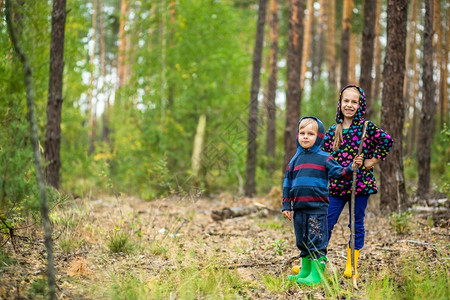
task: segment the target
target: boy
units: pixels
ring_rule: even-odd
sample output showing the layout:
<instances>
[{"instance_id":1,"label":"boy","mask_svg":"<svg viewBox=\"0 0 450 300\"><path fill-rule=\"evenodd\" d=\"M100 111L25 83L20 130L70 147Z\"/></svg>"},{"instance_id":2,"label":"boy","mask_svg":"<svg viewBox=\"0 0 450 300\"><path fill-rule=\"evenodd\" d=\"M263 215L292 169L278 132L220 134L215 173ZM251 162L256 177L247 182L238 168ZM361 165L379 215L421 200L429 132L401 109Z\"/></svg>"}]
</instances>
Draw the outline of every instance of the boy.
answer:
<instances>
[{"instance_id":1,"label":"boy","mask_svg":"<svg viewBox=\"0 0 450 300\"><path fill-rule=\"evenodd\" d=\"M299 250L302 263L302 268L299 274L289 276L289 280L304 284L311 285L321 282L326 261L326 250L328 239L327 216L327 209L329 204L328 195L328 177L338 178L352 175L353 169L362 165L362 156L356 156L352 164L345 168L335 161L328 153L321 150L325 131L322 123L317 117L304 117L299 121L296 144L297 151L287 167L283 187L283 204L282 213L288 220L294 219L294 228L296 239L296 244Z\"/></svg>"}]
</instances>

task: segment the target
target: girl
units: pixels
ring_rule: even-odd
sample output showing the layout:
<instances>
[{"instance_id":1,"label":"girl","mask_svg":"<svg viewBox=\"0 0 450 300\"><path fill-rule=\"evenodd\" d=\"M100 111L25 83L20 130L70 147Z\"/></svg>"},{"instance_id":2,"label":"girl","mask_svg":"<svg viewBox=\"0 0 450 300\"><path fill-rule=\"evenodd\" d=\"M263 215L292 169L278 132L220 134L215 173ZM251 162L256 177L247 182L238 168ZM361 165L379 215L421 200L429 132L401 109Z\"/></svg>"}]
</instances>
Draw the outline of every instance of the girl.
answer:
<instances>
[{"instance_id":1,"label":"girl","mask_svg":"<svg viewBox=\"0 0 450 300\"><path fill-rule=\"evenodd\" d=\"M352 163L358 151L364 124L366 122L366 132L363 142L363 149L362 153L364 160L363 166L358 170L355 194L355 274L357 275L356 267L360 250L364 245L365 230L364 225L365 210L370 195L377 193L376 182L373 173L373 168L380 160L384 160L393 145L393 140L389 135L370 121L365 121L363 117L366 106L366 98L363 90L355 85L348 85L342 89L338 101L336 117L336 124L328 129L325 136L323 150L330 153L341 165L345 167ZM331 179L329 184L330 202L327 215L329 239L343 209L346 203L351 201L352 178L344 178L342 179ZM347 262L344 274L345 277L351 278L352 274L350 254L350 247L347 247Z\"/></svg>"}]
</instances>

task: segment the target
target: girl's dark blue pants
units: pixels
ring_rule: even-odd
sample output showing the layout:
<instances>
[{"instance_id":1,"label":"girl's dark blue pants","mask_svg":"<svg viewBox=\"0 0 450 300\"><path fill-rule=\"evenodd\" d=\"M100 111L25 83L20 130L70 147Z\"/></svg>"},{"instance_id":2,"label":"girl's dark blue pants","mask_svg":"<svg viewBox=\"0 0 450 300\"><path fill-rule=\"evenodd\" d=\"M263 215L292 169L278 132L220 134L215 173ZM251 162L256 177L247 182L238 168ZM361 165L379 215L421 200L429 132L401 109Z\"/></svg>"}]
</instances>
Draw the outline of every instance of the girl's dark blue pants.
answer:
<instances>
[{"instance_id":1,"label":"girl's dark blue pants","mask_svg":"<svg viewBox=\"0 0 450 300\"><path fill-rule=\"evenodd\" d=\"M365 210L367 206L368 200L370 195L356 195L355 198L355 249L360 250L364 245L365 233L364 220L365 214ZM338 197L329 195L330 206L329 204L327 219L328 223L328 240L330 240L333 229L335 225L338 221L340 215L344 207L347 202L349 203L349 223L348 227L350 228L350 205L351 195L340 196ZM350 246L350 240L349 243Z\"/></svg>"},{"instance_id":2,"label":"girl's dark blue pants","mask_svg":"<svg viewBox=\"0 0 450 300\"><path fill-rule=\"evenodd\" d=\"M327 219L327 214L310 214L299 211L294 211L294 228L296 239L296 244L300 252L300 257L305 257L310 254L312 259L318 259L319 257L326 256L326 249L328 242Z\"/></svg>"}]
</instances>

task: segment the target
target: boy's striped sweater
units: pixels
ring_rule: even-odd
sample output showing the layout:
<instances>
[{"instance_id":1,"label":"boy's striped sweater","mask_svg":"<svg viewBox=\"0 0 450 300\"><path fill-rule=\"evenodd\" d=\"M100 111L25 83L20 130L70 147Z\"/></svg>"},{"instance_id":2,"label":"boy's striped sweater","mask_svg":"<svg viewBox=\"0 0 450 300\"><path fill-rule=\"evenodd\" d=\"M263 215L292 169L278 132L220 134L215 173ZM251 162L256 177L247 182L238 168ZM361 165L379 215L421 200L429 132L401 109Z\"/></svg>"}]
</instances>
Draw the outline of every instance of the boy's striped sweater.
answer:
<instances>
[{"instance_id":1,"label":"boy's striped sweater","mask_svg":"<svg viewBox=\"0 0 450 300\"><path fill-rule=\"evenodd\" d=\"M321 121L315 117L303 117L299 123L305 118L312 118L316 120L319 128L315 144L310 149L305 149L301 147L298 141L298 124L297 126L297 135L296 139L297 151L287 166L283 186L283 206L282 210L299 210L306 213L313 214L326 214L329 203L328 180L329 177L338 178L352 174L351 164L345 168L340 165L336 160L326 152L321 150L324 136L324 127Z\"/></svg>"}]
</instances>

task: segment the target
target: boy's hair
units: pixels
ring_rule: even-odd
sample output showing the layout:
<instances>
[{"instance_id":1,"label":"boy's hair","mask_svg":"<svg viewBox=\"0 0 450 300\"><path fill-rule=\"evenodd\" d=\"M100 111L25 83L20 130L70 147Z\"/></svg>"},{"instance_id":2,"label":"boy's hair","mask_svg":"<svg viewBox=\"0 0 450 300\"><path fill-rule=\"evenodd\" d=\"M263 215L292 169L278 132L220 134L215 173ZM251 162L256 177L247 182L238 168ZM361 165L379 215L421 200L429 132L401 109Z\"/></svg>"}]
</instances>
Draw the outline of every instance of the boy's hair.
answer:
<instances>
[{"instance_id":1,"label":"boy's hair","mask_svg":"<svg viewBox=\"0 0 450 300\"><path fill-rule=\"evenodd\" d=\"M338 150L343 139L343 123L338 123L336 127L335 134L334 142L332 147L333 151L334 151ZM361 92L355 87L349 87L342 92L342 95L347 91L349 90L353 90L358 92L359 93ZM339 101L341 101L343 96L341 96Z\"/></svg>"},{"instance_id":2,"label":"boy's hair","mask_svg":"<svg viewBox=\"0 0 450 300\"><path fill-rule=\"evenodd\" d=\"M313 125L313 129L317 132L318 132L318 124L316 120L312 118L303 118L299 125L299 130L302 129L307 126L311 124Z\"/></svg>"}]
</instances>

